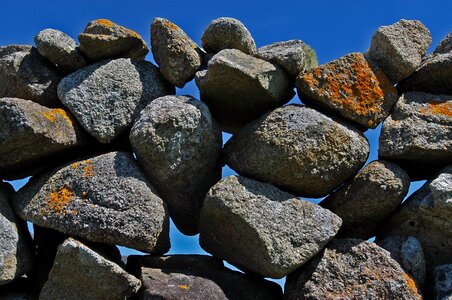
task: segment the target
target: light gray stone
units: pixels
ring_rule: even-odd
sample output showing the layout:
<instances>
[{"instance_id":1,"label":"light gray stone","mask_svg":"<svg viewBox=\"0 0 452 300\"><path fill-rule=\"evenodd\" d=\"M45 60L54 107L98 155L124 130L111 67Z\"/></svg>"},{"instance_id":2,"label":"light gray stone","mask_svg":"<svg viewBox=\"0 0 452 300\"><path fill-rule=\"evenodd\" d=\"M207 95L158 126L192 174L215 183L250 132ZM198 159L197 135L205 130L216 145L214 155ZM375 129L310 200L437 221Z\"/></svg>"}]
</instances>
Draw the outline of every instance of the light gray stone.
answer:
<instances>
[{"instance_id":1,"label":"light gray stone","mask_svg":"<svg viewBox=\"0 0 452 300\"><path fill-rule=\"evenodd\" d=\"M439 43L433 53L434 54L441 53L445 53L452 52L452 32L451 32L445 36L443 40Z\"/></svg>"},{"instance_id":2,"label":"light gray stone","mask_svg":"<svg viewBox=\"0 0 452 300\"><path fill-rule=\"evenodd\" d=\"M436 267L433 273L434 282L434 286L435 300L452 300L452 263L447 265L443 265Z\"/></svg>"}]
</instances>

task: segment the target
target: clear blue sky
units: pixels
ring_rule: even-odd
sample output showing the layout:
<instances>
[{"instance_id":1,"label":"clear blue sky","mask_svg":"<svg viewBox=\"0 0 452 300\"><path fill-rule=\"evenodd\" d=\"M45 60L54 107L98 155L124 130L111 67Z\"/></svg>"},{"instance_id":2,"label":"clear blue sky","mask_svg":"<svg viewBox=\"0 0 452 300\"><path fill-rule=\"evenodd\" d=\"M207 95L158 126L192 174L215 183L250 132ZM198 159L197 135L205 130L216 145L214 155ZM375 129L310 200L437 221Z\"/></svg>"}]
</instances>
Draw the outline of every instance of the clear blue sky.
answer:
<instances>
[{"instance_id":1,"label":"clear blue sky","mask_svg":"<svg viewBox=\"0 0 452 300\"><path fill-rule=\"evenodd\" d=\"M302 39L316 50L320 63L324 63L351 52L364 52L368 47L373 33L379 26L392 24L402 18L420 20L430 29L433 40L431 50L452 28L451 14L452 8L452 1L326 1L322 0L312 1L254 1L238 0L222 1L159 1L152 0L142 1L87 1L83 0L73 1L3 1L0 22L0 45L17 44L33 44L33 38L41 30L47 28L60 29L75 39L91 19L106 18L136 31L149 43L149 28L153 18L157 16L167 18L181 27L198 44L203 31L212 19L225 16L238 18L246 25L252 34L258 47L274 42L292 39ZM202 253L197 242L197 237L183 237L172 225L171 232L172 246L171 253ZM376 159L377 153L378 129L366 133L372 148L370 160ZM178 90L177 94L189 94L200 97L195 85L192 81L183 90ZM414 183L410 192L420 185ZM224 174L231 174L231 170L225 169ZM18 188L20 184L16 183L14 187ZM153 60L150 54L147 59Z\"/></svg>"}]
</instances>

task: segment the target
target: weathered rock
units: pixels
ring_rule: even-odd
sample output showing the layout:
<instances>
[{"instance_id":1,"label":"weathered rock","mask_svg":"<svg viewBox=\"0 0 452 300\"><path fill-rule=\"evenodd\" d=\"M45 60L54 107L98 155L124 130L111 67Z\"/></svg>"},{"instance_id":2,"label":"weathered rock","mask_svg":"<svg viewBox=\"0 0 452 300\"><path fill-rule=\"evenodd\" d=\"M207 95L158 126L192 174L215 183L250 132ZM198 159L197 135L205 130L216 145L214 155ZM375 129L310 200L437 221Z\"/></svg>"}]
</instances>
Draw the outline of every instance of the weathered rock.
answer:
<instances>
[{"instance_id":1,"label":"weathered rock","mask_svg":"<svg viewBox=\"0 0 452 300\"><path fill-rule=\"evenodd\" d=\"M307 265L288 276L285 286L285 300L298 299L397 299L422 299L413 280L402 269L395 260L390 257L389 253L375 244L366 241L355 239L337 239L328 244L323 253L311 260Z\"/></svg>"},{"instance_id":2,"label":"weathered rock","mask_svg":"<svg viewBox=\"0 0 452 300\"><path fill-rule=\"evenodd\" d=\"M222 17L212 21L205 30L202 37L202 46L207 52L216 53L224 49L237 49L247 54L254 55L256 52L256 45L250 33L243 23L234 18Z\"/></svg>"},{"instance_id":3,"label":"weathered rock","mask_svg":"<svg viewBox=\"0 0 452 300\"><path fill-rule=\"evenodd\" d=\"M160 74L158 68L148 61L134 61L130 59L121 58L114 60L104 61L88 66L73 73L63 79L58 86L58 94L63 103L74 115L85 129L98 140L103 143L110 142L122 134L126 134L132 125L134 120L142 109L155 98L169 94L174 94L174 87L167 83Z\"/></svg>"},{"instance_id":4,"label":"weathered rock","mask_svg":"<svg viewBox=\"0 0 452 300\"><path fill-rule=\"evenodd\" d=\"M365 167L350 181L346 183L330 195L320 203L321 206L328 209L339 216L343 222L339 236L367 239L375 236L377 225L392 213L402 202L408 191L410 180L405 171L395 164L383 161L373 161Z\"/></svg>"},{"instance_id":5,"label":"weathered rock","mask_svg":"<svg viewBox=\"0 0 452 300\"><path fill-rule=\"evenodd\" d=\"M202 59L201 50L197 44L190 39L186 33L176 25L168 20L161 18L155 18L151 26L151 38L152 52L155 60L159 66L162 74L166 79L174 85L181 88L189 81L193 79L196 73L200 69Z\"/></svg>"},{"instance_id":6,"label":"weathered rock","mask_svg":"<svg viewBox=\"0 0 452 300\"><path fill-rule=\"evenodd\" d=\"M290 41L278 42L265 46L259 48L256 56L266 61L270 62L283 68L291 77L296 78L299 74L318 66L318 63L316 53L311 47L300 40L288 40Z\"/></svg>"},{"instance_id":7,"label":"weathered rock","mask_svg":"<svg viewBox=\"0 0 452 300\"><path fill-rule=\"evenodd\" d=\"M224 149L224 155L226 164L241 175L265 182L269 182L297 195L316 197L321 197L327 195L356 173L364 164L368 156L369 150L369 145L367 140L361 132L351 126L339 123L328 117L312 109L297 105L289 105L277 109L263 116L259 119L249 124L227 142Z\"/></svg>"},{"instance_id":8,"label":"weathered rock","mask_svg":"<svg viewBox=\"0 0 452 300\"><path fill-rule=\"evenodd\" d=\"M407 20L403 19L391 25L380 27L373 35L370 47L366 54L372 60L376 62L386 75L390 78L393 83L399 82L413 73L420 64L422 59L430 45L432 40L429 30L418 20Z\"/></svg>"},{"instance_id":9,"label":"weathered rock","mask_svg":"<svg viewBox=\"0 0 452 300\"><path fill-rule=\"evenodd\" d=\"M223 130L230 132L235 132L251 121L259 117L266 112L287 103L294 95L289 78L283 69L263 60L248 55L238 50L232 49L220 51L208 63L207 71L201 71L196 74L196 83L200 91L201 100L206 103L215 119L218 120Z\"/></svg>"},{"instance_id":10,"label":"weathered rock","mask_svg":"<svg viewBox=\"0 0 452 300\"><path fill-rule=\"evenodd\" d=\"M9 185L0 181L0 258L0 285L8 283L15 279L20 277L32 269L33 259L28 244L31 240L27 231L25 223L16 217L10 204L9 199L12 194L12 187Z\"/></svg>"},{"instance_id":11,"label":"weathered rock","mask_svg":"<svg viewBox=\"0 0 452 300\"><path fill-rule=\"evenodd\" d=\"M88 24L82 33L77 36L80 42L80 50L90 61L95 62L103 59L107 59L123 57L141 60L145 58L149 51L149 49L142 37L135 32L106 19L100 19L89 22Z\"/></svg>"},{"instance_id":12,"label":"weathered rock","mask_svg":"<svg viewBox=\"0 0 452 300\"><path fill-rule=\"evenodd\" d=\"M168 228L169 223L166 207L138 167L131 154L123 152L113 152L82 161L78 161L32 178L29 183L16 194L13 200L13 204L16 211L23 219L30 221L39 226L52 229L91 241L124 246L151 253L165 253L169 248Z\"/></svg>"},{"instance_id":13,"label":"weathered rock","mask_svg":"<svg viewBox=\"0 0 452 300\"><path fill-rule=\"evenodd\" d=\"M0 97L13 97L31 100L45 106L56 106L59 102L57 98L57 86L62 77L54 70L52 64L39 54L36 48L28 45L11 45L0 47Z\"/></svg>"},{"instance_id":14,"label":"weathered rock","mask_svg":"<svg viewBox=\"0 0 452 300\"><path fill-rule=\"evenodd\" d=\"M443 265L436 267L433 273L434 280L434 284L435 300L448 300L452 299L452 263L447 265Z\"/></svg>"},{"instance_id":15,"label":"weathered rock","mask_svg":"<svg viewBox=\"0 0 452 300\"><path fill-rule=\"evenodd\" d=\"M341 219L329 211L311 203L284 192L269 184L256 181L244 177L230 176L217 183L208 193L201 211L200 224L200 244L202 248L216 257L223 259L243 270L267 277L282 278L302 265L315 255L335 236L341 225Z\"/></svg>"},{"instance_id":16,"label":"weathered rock","mask_svg":"<svg viewBox=\"0 0 452 300\"><path fill-rule=\"evenodd\" d=\"M84 57L79 53L76 42L68 35L58 30L52 29L45 29L37 34L34 39L37 48L40 54L58 67L61 71L69 73L81 68L85 66L86 64Z\"/></svg>"},{"instance_id":17,"label":"weathered rock","mask_svg":"<svg viewBox=\"0 0 452 300\"><path fill-rule=\"evenodd\" d=\"M364 55L360 53L352 53L338 59L301 74L296 78L296 85L299 97L302 101L339 114L349 120L368 128L374 128L387 117L392 107L397 100L398 96L395 88L383 72L373 63L365 59Z\"/></svg>"},{"instance_id":18,"label":"weathered rock","mask_svg":"<svg viewBox=\"0 0 452 300\"><path fill-rule=\"evenodd\" d=\"M68 157L70 151L74 151L88 142L87 136L69 113L64 110L59 108L51 109L28 100L13 98L0 98L0 178L14 178L25 177L33 174L40 167L49 165L56 155L64 157Z\"/></svg>"},{"instance_id":19,"label":"weathered rock","mask_svg":"<svg viewBox=\"0 0 452 300\"><path fill-rule=\"evenodd\" d=\"M282 292L280 286L274 283L262 279L226 269L220 260L210 256L198 255L173 255L164 257L148 256L129 256L128 260L127 269L143 281L143 288L139 299L148 299L153 297L164 300L169 299L185 299L189 300L220 299L262 300L266 299L271 300L275 300L282 299Z\"/></svg>"},{"instance_id":20,"label":"weathered rock","mask_svg":"<svg viewBox=\"0 0 452 300\"><path fill-rule=\"evenodd\" d=\"M44 286L40 294L40 299L125 299L131 296L137 292L141 286L141 282L133 276L127 273L118 265L106 259L80 242L69 237L60 247L59 246L54 265L49 275L49 279Z\"/></svg>"},{"instance_id":21,"label":"weathered rock","mask_svg":"<svg viewBox=\"0 0 452 300\"><path fill-rule=\"evenodd\" d=\"M205 196L210 187L221 179L221 164L222 138L220 129L212 118L206 105L193 97L185 96L167 96L153 100L141 113L130 132L130 140L138 161L146 174L168 206L171 217L179 230L186 234L197 234L198 228L199 213Z\"/></svg>"},{"instance_id":22,"label":"weathered rock","mask_svg":"<svg viewBox=\"0 0 452 300\"><path fill-rule=\"evenodd\" d=\"M444 53L452 52L452 32L450 32L437 46L433 53L433 54Z\"/></svg>"}]
</instances>

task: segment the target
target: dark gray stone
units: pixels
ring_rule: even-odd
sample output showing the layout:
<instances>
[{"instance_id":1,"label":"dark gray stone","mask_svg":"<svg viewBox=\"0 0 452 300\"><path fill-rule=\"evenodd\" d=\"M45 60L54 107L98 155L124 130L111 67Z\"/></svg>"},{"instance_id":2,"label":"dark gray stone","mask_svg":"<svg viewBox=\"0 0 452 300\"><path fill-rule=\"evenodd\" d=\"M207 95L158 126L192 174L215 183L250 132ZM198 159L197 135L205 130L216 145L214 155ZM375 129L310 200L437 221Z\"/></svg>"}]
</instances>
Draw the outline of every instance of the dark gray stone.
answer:
<instances>
[{"instance_id":1,"label":"dark gray stone","mask_svg":"<svg viewBox=\"0 0 452 300\"><path fill-rule=\"evenodd\" d=\"M443 40L439 43L433 53L435 54L440 53L445 53L452 52L452 32L451 32L445 36Z\"/></svg>"},{"instance_id":2,"label":"dark gray stone","mask_svg":"<svg viewBox=\"0 0 452 300\"><path fill-rule=\"evenodd\" d=\"M435 300L452 300L452 263L447 265L443 265L436 267L433 273L434 281L434 286Z\"/></svg>"},{"instance_id":3,"label":"dark gray stone","mask_svg":"<svg viewBox=\"0 0 452 300\"><path fill-rule=\"evenodd\" d=\"M0 300L37 300L39 293L34 286L32 279L24 277L20 277L9 283L8 284L0 285Z\"/></svg>"}]
</instances>

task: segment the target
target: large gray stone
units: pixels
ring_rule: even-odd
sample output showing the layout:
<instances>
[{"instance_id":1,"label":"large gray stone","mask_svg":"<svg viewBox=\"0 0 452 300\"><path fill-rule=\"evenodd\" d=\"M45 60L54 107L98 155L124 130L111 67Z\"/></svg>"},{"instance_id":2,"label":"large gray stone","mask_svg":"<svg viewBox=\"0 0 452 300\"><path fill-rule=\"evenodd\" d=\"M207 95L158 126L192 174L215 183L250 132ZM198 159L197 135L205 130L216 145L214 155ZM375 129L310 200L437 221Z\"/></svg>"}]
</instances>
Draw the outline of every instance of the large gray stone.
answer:
<instances>
[{"instance_id":1,"label":"large gray stone","mask_svg":"<svg viewBox=\"0 0 452 300\"><path fill-rule=\"evenodd\" d=\"M130 132L130 140L138 161L146 174L168 206L171 217L179 230L186 234L196 234L198 230L199 213L205 196L210 187L221 179L221 161L222 139L221 132L205 104L190 96L166 96L153 100L141 113Z\"/></svg>"},{"instance_id":2,"label":"large gray stone","mask_svg":"<svg viewBox=\"0 0 452 300\"><path fill-rule=\"evenodd\" d=\"M0 47L0 97L13 97L31 100L45 106L55 106L59 104L57 97L57 86L62 77L54 70L52 64L39 54L36 48L28 45L9 45Z\"/></svg>"},{"instance_id":3,"label":"large gray stone","mask_svg":"<svg viewBox=\"0 0 452 300\"><path fill-rule=\"evenodd\" d=\"M265 182L269 182L285 190L298 195L313 197L324 197L351 177L364 165L369 153L369 143L362 133L353 127L336 121L312 109L298 105L289 105L277 109L263 116L259 119L249 124L227 142L224 149L224 155L226 164L241 175Z\"/></svg>"},{"instance_id":4,"label":"large gray stone","mask_svg":"<svg viewBox=\"0 0 452 300\"><path fill-rule=\"evenodd\" d=\"M249 122L259 117L266 112L287 103L294 95L289 78L283 69L263 60L256 58L234 49L228 49L218 53L209 61L207 70L198 72L196 76L196 83L200 91L201 100L205 102L209 107L210 111L225 131L231 132L235 132Z\"/></svg>"},{"instance_id":5,"label":"large gray stone","mask_svg":"<svg viewBox=\"0 0 452 300\"><path fill-rule=\"evenodd\" d=\"M376 62L386 75L395 83L399 82L413 73L420 64L422 59L430 45L432 40L429 30L418 20L407 20L403 19L391 25L379 27L377 31L373 35L370 47L366 55L372 60Z\"/></svg>"},{"instance_id":6,"label":"large gray stone","mask_svg":"<svg viewBox=\"0 0 452 300\"><path fill-rule=\"evenodd\" d=\"M418 299L422 299L413 280L402 269L396 261L392 259L387 251L372 243L356 239L340 239L331 241L322 253L313 259L305 266L288 276L285 286L285 300L302 299L358 299Z\"/></svg>"},{"instance_id":7,"label":"large gray stone","mask_svg":"<svg viewBox=\"0 0 452 300\"><path fill-rule=\"evenodd\" d=\"M14 209L22 218L42 227L49 228L91 241L124 246L146 252L155 253L165 253L170 247L168 235L169 223L166 207L137 165L131 154L123 152L113 152L70 164L32 178L29 183L16 194L13 200Z\"/></svg>"},{"instance_id":8,"label":"large gray stone","mask_svg":"<svg viewBox=\"0 0 452 300\"><path fill-rule=\"evenodd\" d=\"M58 94L63 103L74 115L85 129L98 140L103 143L107 143L128 131L141 110L155 98L169 94L174 94L174 89L160 74L158 68L148 61L136 61L129 59L122 58L120 59L104 61L88 66L73 73L63 79L58 86Z\"/></svg>"},{"instance_id":9,"label":"large gray stone","mask_svg":"<svg viewBox=\"0 0 452 300\"><path fill-rule=\"evenodd\" d=\"M445 53L452 52L452 32L451 32L445 36L443 40L438 44L433 53L434 54L441 53Z\"/></svg>"},{"instance_id":10,"label":"large gray stone","mask_svg":"<svg viewBox=\"0 0 452 300\"><path fill-rule=\"evenodd\" d=\"M211 188L205 199L201 212L200 223L200 244L202 248L216 257L223 259L243 270L267 277L282 278L302 265L319 252L335 236L341 225L341 219L326 209L282 191L270 184L258 182L245 177L231 176L222 180Z\"/></svg>"},{"instance_id":11,"label":"large gray stone","mask_svg":"<svg viewBox=\"0 0 452 300\"><path fill-rule=\"evenodd\" d=\"M452 300L452 263L447 265L443 265L436 267L433 273L434 282L434 286L435 300Z\"/></svg>"},{"instance_id":12,"label":"large gray stone","mask_svg":"<svg viewBox=\"0 0 452 300\"><path fill-rule=\"evenodd\" d=\"M137 293L141 285L140 280L124 271L121 267L105 258L77 240L70 238L59 246L54 265L49 275L49 278L40 293L39 299L43 300L52 299L115 299L122 300L128 298Z\"/></svg>"}]
</instances>

